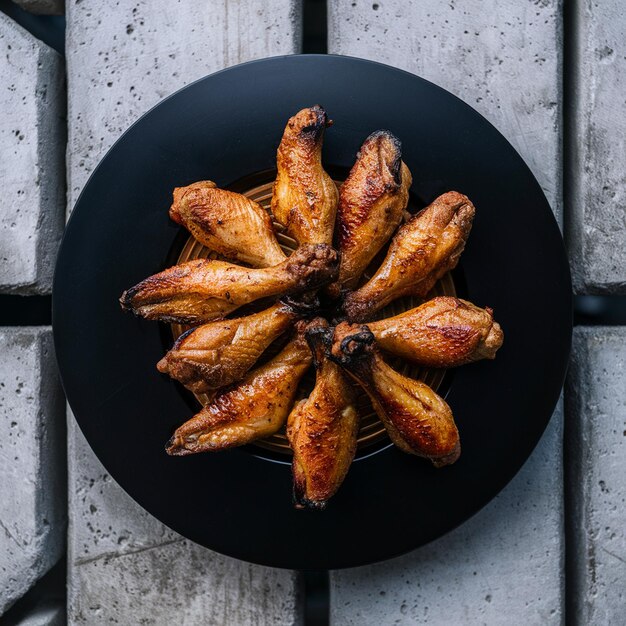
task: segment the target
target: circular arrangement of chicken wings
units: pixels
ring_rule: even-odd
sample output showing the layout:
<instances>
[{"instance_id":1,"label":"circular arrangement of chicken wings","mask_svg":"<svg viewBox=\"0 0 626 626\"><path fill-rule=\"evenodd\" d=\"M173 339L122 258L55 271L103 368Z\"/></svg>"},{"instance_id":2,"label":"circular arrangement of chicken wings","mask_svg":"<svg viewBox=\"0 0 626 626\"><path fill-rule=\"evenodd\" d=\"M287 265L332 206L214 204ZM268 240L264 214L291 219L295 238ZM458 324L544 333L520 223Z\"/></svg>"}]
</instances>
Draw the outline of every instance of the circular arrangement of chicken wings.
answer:
<instances>
[{"instance_id":1,"label":"circular arrangement of chicken wings","mask_svg":"<svg viewBox=\"0 0 626 626\"><path fill-rule=\"evenodd\" d=\"M277 152L277 175L272 189L271 214L249 197L220 188L209 179L174 189L170 217L219 258L189 260L157 273L121 294L121 307L147 319L189 325L156 367L197 395L204 394L203 409L177 429L165 447L168 454L176 456L229 449L268 437L284 428L292 451L293 495L296 508L323 509L344 481L356 451L360 425L358 394L366 394L393 443L403 451L429 460L438 468L455 462L461 453L460 437L450 406L429 385L401 373L386 360L388 356L426 368L452 368L483 359L494 359L504 336L491 311L455 297L429 295L437 282L458 263L471 230L475 207L467 196L455 191L446 192L405 222L413 175L402 159L401 141L387 130L375 131L366 138L347 178L339 189L321 165L324 130L332 124L323 108L318 105L300 110L288 122ZM298 244L289 257L280 245L271 218ZM379 320L381 310L398 299L402 313ZM315 382L301 388L311 364L315 369ZM420 305L402 305L405 295L424 300ZM386 255L378 267L374 267L378 253ZM239 317L229 317L242 306Z\"/></svg>"}]
</instances>

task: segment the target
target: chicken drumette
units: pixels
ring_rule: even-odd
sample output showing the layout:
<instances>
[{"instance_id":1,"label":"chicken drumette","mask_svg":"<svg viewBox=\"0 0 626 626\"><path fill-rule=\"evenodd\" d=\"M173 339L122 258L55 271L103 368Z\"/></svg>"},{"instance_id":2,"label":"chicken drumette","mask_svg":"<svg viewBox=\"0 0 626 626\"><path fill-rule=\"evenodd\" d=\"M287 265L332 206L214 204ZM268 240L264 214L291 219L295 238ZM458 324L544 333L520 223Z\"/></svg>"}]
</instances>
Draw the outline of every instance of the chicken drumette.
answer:
<instances>
[{"instance_id":1,"label":"chicken drumette","mask_svg":"<svg viewBox=\"0 0 626 626\"><path fill-rule=\"evenodd\" d=\"M259 204L240 194L218 188L212 181L202 181L174 190L174 200L169 212L171 219L187 228L197 241L230 260L243 262L255 267L269 267L277 265L284 261L286 257L277 241L269 214Z\"/></svg>"},{"instance_id":2,"label":"chicken drumette","mask_svg":"<svg viewBox=\"0 0 626 626\"><path fill-rule=\"evenodd\" d=\"M300 111L288 121L277 154L277 177L274 184L271 206L273 215L300 244L311 243L320 243L331 244L339 194L333 181L323 168L321 158L324 129L331 124L322 106L317 105Z\"/></svg>"},{"instance_id":3,"label":"chicken drumette","mask_svg":"<svg viewBox=\"0 0 626 626\"><path fill-rule=\"evenodd\" d=\"M211 393L220 388L240 380L255 363L269 345L289 328L300 316L296 308L280 301L264 311L237 319L219 320L191 329L179 337L172 348L157 365L159 371L170 375L194 393Z\"/></svg>"},{"instance_id":4,"label":"chicken drumette","mask_svg":"<svg viewBox=\"0 0 626 626\"><path fill-rule=\"evenodd\" d=\"M287 437L294 454L292 464L295 505L299 508L307 507L321 509L325 507L329 498L336 493L347 473L355 453L358 429L358 415L355 407L353 390L339 366L328 358L327 352L332 342L333 332L326 323L312 328L305 333L312 352L316 371L316 383L309 397L297 403L288 418Z\"/></svg>"},{"instance_id":5,"label":"chicken drumette","mask_svg":"<svg viewBox=\"0 0 626 626\"><path fill-rule=\"evenodd\" d=\"M368 323L368 327L376 339L379 346L389 352L425 367L453 367L482 359L493 359L503 342L503 333L499 325L493 318L493 312L490 308L482 309L467 301L452 297L436 297L417 307L399 315Z\"/></svg>"},{"instance_id":6,"label":"chicken drumette","mask_svg":"<svg viewBox=\"0 0 626 626\"><path fill-rule=\"evenodd\" d=\"M397 298L410 295L424 297L444 274L455 267L463 250L470 231L475 210L473 205L467 197L457 192L449 192L437 198L434 202L403 225L393 239L383 263L371 279L358 290L348 293L344 302L344 309L349 321L365 321L376 312Z\"/></svg>"},{"instance_id":7,"label":"chicken drumette","mask_svg":"<svg viewBox=\"0 0 626 626\"><path fill-rule=\"evenodd\" d=\"M450 409L446 402L425 384L402 375L386 364L375 345L375 338L366 326L344 324L336 328L331 355L363 388L370 398L392 441L403 451L429 459L438 467L456 462L460 454L459 434Z\"/></svg>"},{"instance_id":8,"label":"chicken drumette","mask_svg":"<svg viewBox=\"0 0 626 626\"><path fill-rule=\"evenodd\" d=\"M330 289L331 295L337 296L342 288L353 289L364 271L378 252L387 242L402 220L403 214L407 206L412 177L409 169L401 159L401 142L388 131L380 130L370 135L362 145L355 163L346 180L340 187L336 238L341 257L339 279Z\"/></svg>"},{"instance_id":9,"label":"chicken drumette","mask_svg":"<svg viewBox=\"0 0 626 626\"><path fill-rule=\"evenodd\" d=\"M251 371L242 381L224 389L194 417L178 428L165 447L168 454L180 456L207 451L218 451L246 444L257 439L269 436L279 430L284 424L293 405L299 382L311 363L311 354L303 333L304 323L299 321L296 335L279 354L263 365ZM314 320L309 325L318 323Z\"/></svg>"},{"instance_id":10,"label":"chicken drumette","mask_svg":"<svg viewBox=\"0 0 626 626\"><path fill-rule=\"evenodd\" d=\"M206 322L223 317L241 306L262 298L302 292L314 289L334 279L338 270L338 254L329 245L319 244L302 246L278 266L260 269L252 269L216 260L198 259L177 265L146 279L124 293L120 300L122 307L146 318L188 324Z\"/></svg>"}]
</instances>

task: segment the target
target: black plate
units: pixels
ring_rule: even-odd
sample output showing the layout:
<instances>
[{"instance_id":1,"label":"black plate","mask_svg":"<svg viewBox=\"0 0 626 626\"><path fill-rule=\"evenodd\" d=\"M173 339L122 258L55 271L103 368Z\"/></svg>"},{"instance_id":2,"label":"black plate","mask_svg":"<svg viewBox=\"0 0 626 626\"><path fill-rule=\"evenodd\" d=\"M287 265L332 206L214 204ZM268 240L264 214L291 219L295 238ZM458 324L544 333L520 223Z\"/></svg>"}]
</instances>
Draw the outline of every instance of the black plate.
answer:
<instances>
[{"instance_id":1,"label":"black plate","mask_svg":"<svg viewBox=\"0 0 626 626\"><path fill-rule=\"evenodd\" d=\"M200 80L160 103L129 129L102 160L81 195L65 233L55 273L53 321L57 356L68 401L90 445L115 480L146 510L184 536L223 554L266 565L293 568L340 568L382 560L421 546L463 522L495 496L519 469L534 448L550 418L562 386L571 339L571 286L561 235L541 189L524 162L498 131L469 106L431 83L385 65L344 57L311 55L274 58L237 66ZM461 266L469 298L479 306L491 305L505 332L505 343L494 362L483 362L457 369L447 396L461 432L463 452L457 464L437 471L429 463L389 447L354 463L342 488L324 513L293 510L289 467L240 450L181 458L168 458L163 447L175 427L190 417L189 407L176 385L154 370L165 349L160 325L122 313L117 301L123 289L164 268L179 229L167 216L173 187L209 178L224 186L247 175L274 167L275 153L286 120L300 108L320 102L336 123L326 134L324 163L348 168L362 140L374 129L387 128L403 140L403 157L414 174L413 191L426 202L452 188L470 196L478 210Z\"/></svg>"}]
</instances>

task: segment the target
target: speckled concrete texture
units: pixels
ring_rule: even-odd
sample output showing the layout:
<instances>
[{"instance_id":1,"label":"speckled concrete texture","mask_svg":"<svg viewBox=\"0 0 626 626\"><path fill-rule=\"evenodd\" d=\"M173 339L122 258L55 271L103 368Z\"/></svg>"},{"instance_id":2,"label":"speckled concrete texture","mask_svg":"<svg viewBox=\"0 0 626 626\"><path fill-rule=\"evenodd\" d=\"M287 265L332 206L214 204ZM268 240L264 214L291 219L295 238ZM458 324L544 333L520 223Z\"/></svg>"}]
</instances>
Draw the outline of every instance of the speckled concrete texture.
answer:
<instances>
[{"instance_id":1,"label":"speckled concrete texture","mask_svg":"<svg viewBox=\"0 0 626 626\"><path fill-rule=\"evenodd\" d=\"M522 623L556 625L563 623L564 615L562 464L561 457L563 414L560 408L553 417L540 443L521 471L498 497L470 520L446 536L405 556L371 566L331 573L331 622L333 626L358 626L395 624L441 626L460 624L517 625Z\"/></svg>"},{"instance_id":2,"label":"speckled concrete texture","mask_svg":"<svg viewBox=\"0 0 626 626\"><path fill-rule=\"evenodd\" d=\"M0 118L0 179L2 183L2 193L0 197L0 293L13 293L27 295L50 293L55 258L62 233L65 197L64 171L65 105L63 64L58 54L36 39L5 15L0 13Z\"/></svg>"},{"instance_id":3,"label":"speckled concrete texture","mask_svg":"<svg viewBox=\"0 0 626 626\"><path fill-rule=\"evenodd\" d=\"M142 510L114 482L93 455L70 415L69 424L70 506L68 616L69 624L88 624L108 622L158 624L296 624L301 616L297 575L289 571L264 568L227 558L185 541ZM300 49L300 4L289 0L199 3L192 0L157 2L121 0L103 10L96 0L70 1L67 6L67 33L69 105L69 211L103 153L133 121L158 101L193 80L233 64L260 57L290 53Z\"/></svg>"},{"instance_id":4,"label":"speckled concrete texture","mask_svg":"<svg viewBox=\"0 0 626 626\"><path fill-rule=\"evenodd\" d=\"M623 623L626 604L626 527L624 522L626 507L626 360L626 328L593 327L575 328L572 360L566 388L568 415L568 429L567 444L569 452L568 481L568 497L571 507L569 554L570 560L569 596L572 600L571 621L575 626Z\"/></svg>"},{"instance_id":5,"label":"speckled concrete texture","mask_svg":"<svg viewBox=\"0 0 626 626\"><path fill-rule=\"evenodd\" d=\"M156 3L139 0L120 0L103 12L94 0L72 1L67 5L67 59L69 82L69 204L70 210L89 175L109 147L137 118L160 100L187 84L208 74L245 61L299 51L300 45L300 6L295 0L255 0L244 3L220 0L207 4L190 0Z\"/></svg>"},{"instance_id":6,"label":"speckled concrete texture","mask_svg":"<svg viewBox=\"0 0 626 626\"><path fill-rule=\"evenodd\" d=\"M65 477L63 447L64 428L62 395L56 373L51 331L46 327L12 328L0 328L0 396L0 475L2 479L2 496L0 500L0 614L18 599L59 560L65 549Z\"/></svg>"},{"instance_id":7,"label":"speckled concrete texture","mask_svg":"<svg viewBox=\"0 0 626 626\"><path fill-rule=\"evenodd\" d=\"M219 555L185 540L164 526L137 505L111 478L93 454L74 421L70 418L70 471L72 490L70 494L69 575L68 579L69 621L74 624L115 623L163 624L169 622L184 624L268 624L297 624L301 613L296 577L292 572L257 566Z\"/></svg>"},{"instance_id":8,"label":"speckled concrete texture","mask_svg":"<svg viewBox=\"0 0 626 626\"><path fill-rule=\"evenodd\" d=\"M530 2L481 2L397 0L340 0L329 4L329 51L364 57L405 69L450 90L490 120L522 155L541 184L557 218L561 221L561 137L562 3L558 0ZM445 624L458 623L507 624L531 623L560 624L563 620L563 553L561 412L559 408L541 444L522 471L495 501L462 527L438 541L407 556L380 565L332 574L333 624Z\"/></svg>"},{"instance_id":9,"label":"speckled concrete texture","mask_svg":"<svg viewBox=\"0 0 626 626\"><path fill-rule=\"evenodd\" d=\"M556 215L561 216L560 148L561 126L562 13L560 0L521 1L475 0L469 2L456 0L338 0L329 4L329 52L364 57L410 71L452 92L478 111L494 124L521 154L541 184Z\"/></svg>"},{"instance_id":10,"label":"speckled concrete texture","mask_svg":"<svg viewBox=\"0 0 626 626\"><path fill-rule=\"evenodd\" d=\"M626 294L626 151L626 22L624 18L624 4L618 0L604 0L600 2L581 0L574 4L575 15L573 39L573 60L570 77L572 114L568 130L571 155L567 179L569 204L567 231L574 286L577 293L613 293Z\"/></svg>"}]
</instances>

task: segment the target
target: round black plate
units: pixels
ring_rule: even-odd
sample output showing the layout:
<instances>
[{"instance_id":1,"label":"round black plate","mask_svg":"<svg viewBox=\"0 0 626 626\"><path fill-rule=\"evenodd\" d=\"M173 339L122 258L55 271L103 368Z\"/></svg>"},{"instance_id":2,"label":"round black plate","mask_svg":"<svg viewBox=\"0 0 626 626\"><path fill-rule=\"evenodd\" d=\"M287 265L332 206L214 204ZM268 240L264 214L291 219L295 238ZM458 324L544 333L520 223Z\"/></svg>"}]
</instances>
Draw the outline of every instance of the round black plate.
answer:
<instances>
[{"instance_id":1,"label":"round black plate","mask_svg":"<svg viewBox=\"0 0 626 626\"><path fill-rule=\"evenodd\" d=\"M202 79L166 99L135 123L107 153L82 193L67 228L56 268L53 299L53 322L57 356L68 400L85 436L112 477L145 509L174 530L204 546L234 557L271 566L304 569L354 566L385 559L418 547L456 527L493 498L516 473L537 443L557 402L565 372L571 337L571 300L570 277L560 232L538 183L514 149L485 119L451 94L411 74L376 63L351 58L321 55L273 58L237 66ZM469 298L478 305L492 307L505 332L505 343L494 362L482 362L456 370L447 398L461 433L463 452L456 465L438 470L426 462L390 447L354 463L342 488L323 513L292 509L290 466L265 460L242 450L180 458L167 457L163 449L174 428L192 415L178 387L154 369L164 350L161 325L122 313L117 301L123 289L164 268L179 229L167 216L173 187L209 178L224 186L246 175L274 167L276 150L286 120L300 108L322 103L336 124L326 133L324 163L348 168L364 138L375 129L388 128L403 141L403 157L414 175L413 191L425 202L452 188L468 195L478 208L474 225L461 265Z\"/></svg>"}]
</instances>

